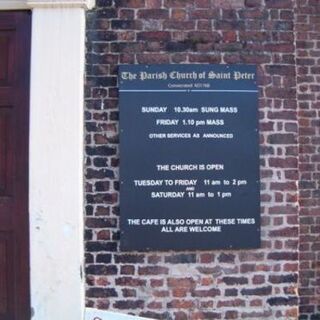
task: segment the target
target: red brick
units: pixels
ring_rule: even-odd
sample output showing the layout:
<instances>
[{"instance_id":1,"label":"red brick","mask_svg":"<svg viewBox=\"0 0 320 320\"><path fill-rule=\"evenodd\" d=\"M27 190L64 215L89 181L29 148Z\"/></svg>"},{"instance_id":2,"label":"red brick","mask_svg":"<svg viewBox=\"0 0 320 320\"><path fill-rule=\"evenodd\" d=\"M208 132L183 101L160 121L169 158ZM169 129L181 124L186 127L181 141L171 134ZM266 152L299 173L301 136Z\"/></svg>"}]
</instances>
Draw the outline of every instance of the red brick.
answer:
<instances>
[{"instance_id":1,"label":"red brick","mask_svg":"<svg viewBox=\"0 0 320 320\"><path fill-rule=\"evenodd\" d=\"M167 303L167 308L184 309L189 309L194 307L195 305L195 301L193 300L179 300L175 299Z\"/></svg>"},{"instance_id":2,"label":"red brick","mask_svg":"<svg viewBox=\"0 0 320 320\"><path fill-rule=\"evenodd\" d=\"M189 4L191 5L193 2L194 1L186 0L164 0L164 5L167 7L171 8L180 7L184 8L185 6Z\"/></svg>"},{"instance_id":3,"label":"red brick","mask_svg":"<svg viewBox=\"0 0 320 320\"><path fill-rule=\"evenodd\" d=\"M127 275L133 275L135 271L135 267L134 266L126 265L125 266L121 266L120 273L120 274Z\"/></svg>"},{"instance_id":4,"label":"red brick","mask_svg":"<svg viewBox=\"0 0 320 320\"><path fill-rule=\"evenodd\" d=\"M208 311L204 311L202 312L193 312L191 315L191 320L206 320L217 319L221 319L221 313Z\"/></svg>"},{"instance_id":5,"label":"red brick","mask_svg":"<svg viewBox=\"0 0 320 320\"><path fill-rule=\"evenodd\" d=\"M138 40L149 41L168 41L170 38L170 33L165 31L149 31L145 32L140 32L137 34L137 38Z\"/></svg>"},{"instance_id":6,"label":"red brick","mask_svg":"<svg viewBox=\"0 0 320 320\"><path fill-rule=\"evenodd\" d=\"M141 286L145 286L146 284L146 280L137 278L129 277L120 277L115 279L115 284L118 286L128 286L132 287Z\"/></svg>"},{"instance_id":7,"label":"red brick","mask_svg":"<svg viewBox=\"0 0 320 320\"><path fill-rule=\"evenodd\" d=\"M167 290L157 290L153 291L153 296L159 298L164 298L169 296L169 291Z\"/></svg>"},{"instance_id":8,"label":"red brick","mask_svg":"<svg viewBox=\"0 0 320 320\"><path fill-rule=\"evenodd\" d=\"M226 9L233 8L240 8L244 7L244 0L212 0L213 2L213 6L217 7L218 8L222 8Z\"/></svg>"},{"instance_id":9,"label":"red brick","mask_svg":"<svg viewBox=\"0 0 320 320\"><path fill-rule=\"evenodd\" d=\"M137 57L137 61L142 64L148 64L165 63L169 63L169 59L168 55L164 54L138 54Z\"/></svg>"},{"instance_id":10,"label":"red brick","mask_svg":"<svg viewBox=\"0 0 320 320\"><path fill-rule=\"evenodd\" d=\"M183 287L190 288L194 287L196 283L194 279L192 278L168 278L167 281L168 286L171 287Z\"/></svg>"},{"instance_id":11,"label":"red brick","mask_svg":"<svg viewBox=\"0 0 320 320\"><path fill-rule=\"evenodd\" d=\"M200 262L203 263L210 263L214 261L215 259L215 255L210 253L203 253L205 254L201 254L200 257Z\"/></svg>"},{"instance_id":12,"label":"red brick","mask_svg":"<svg viewBox=\"0 0 320 320\"><path fill-rule=\"evenodd\" d=\"M212 288L214 289L204 290L194 290L191 295L194 297L215 297L220 295L220 290L218 289L216 289Z\"/></svg>"},{"instance_id":13,"label":"red brick","mask_svg":"<svg viewBox=\"0 0 320 320\"><path fill-rule=\"evenodd\" d=\"M115 0L115 3L116 7L131 8L141 8L145 6L145 0Z\"/></svg>"},{"instance_id":14,"label":"red brick","mask_svg":"<svg viewBox=\"0 0 320 320\"><path fill-rule=\"evenodd\" d=\"M113 305L114 308L117 309L139 309L143 308L145 302L142 300L117 300Z\"/></svg>"},{"instance_id":15,"label":"red brick","mask_svg":"<svg viewBox=\"0 0 320 320\"><path fill-rule=\"evenodd\" d=\"M145 19L167 19L169 16L169 11L166 9L140 9L138 12L138 18Z\"/></svg>"},{"instance_id":16,"label":"red brick","mask_svg":"<svg viewBox=\"0 0 320 320\"><path fill-rule=\"evenodd\" d=\"M241 299L237 298L239 299L225 300L218 301L217 306L218 308L229 307L244 307L246 305L245 300Z\"/></svg>"},{"instance_id":17,"label":"red brick","mask_svg":"<svg viewBox=\"0 0 320 320\"><path fill-rule=\"evenodd\" d=\"M172 19L177 21L181 20L185 20L187 16L186 10L178 8L179 9L172 9L171 12L171 17Z\"/></svg>"},{"instance_id":18,"label":"red brick","mask_svg":"<svg viewBox=\"0 0 320 320\"><path fill-rule=\"evenodd\" d=\"M161 6L161 0L145 0L145 4L146 8L150 8L154 9L162 7Z\"/></svg>"},{"instance_id":19,"label":"red brick","mask_svg":"<svg viewBox=\"0 0 320 320\"><path fill-rule=\"evenodd\" d=\"M143 267L139 267L138 270L138 274L141 275L157 275L168 274L169 270L167 267L155 266L147 266Z\"/></svg>"}]
</instances>

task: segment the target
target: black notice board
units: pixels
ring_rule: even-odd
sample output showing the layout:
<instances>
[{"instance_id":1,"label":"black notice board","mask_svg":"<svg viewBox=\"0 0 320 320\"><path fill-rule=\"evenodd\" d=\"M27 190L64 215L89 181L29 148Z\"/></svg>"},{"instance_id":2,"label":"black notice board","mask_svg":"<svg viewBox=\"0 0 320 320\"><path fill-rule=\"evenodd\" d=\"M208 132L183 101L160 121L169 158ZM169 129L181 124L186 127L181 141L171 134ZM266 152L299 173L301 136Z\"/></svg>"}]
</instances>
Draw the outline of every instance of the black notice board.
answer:
<instances>
[{"instance_id":1,"label":"black notice board","mask_svg":"<svg viewBox=\"0 0 320 320\"><path fill-rule=\"evenodd\" d=\"M260 246L260 200L259 167L258 106L258 94L256 78L256 67L252 65L189 65L121 65L119 71L120 117L120 205L121 249L125 251L176 250L191 250L256 248Z\"/></svg>"}]
</instances>

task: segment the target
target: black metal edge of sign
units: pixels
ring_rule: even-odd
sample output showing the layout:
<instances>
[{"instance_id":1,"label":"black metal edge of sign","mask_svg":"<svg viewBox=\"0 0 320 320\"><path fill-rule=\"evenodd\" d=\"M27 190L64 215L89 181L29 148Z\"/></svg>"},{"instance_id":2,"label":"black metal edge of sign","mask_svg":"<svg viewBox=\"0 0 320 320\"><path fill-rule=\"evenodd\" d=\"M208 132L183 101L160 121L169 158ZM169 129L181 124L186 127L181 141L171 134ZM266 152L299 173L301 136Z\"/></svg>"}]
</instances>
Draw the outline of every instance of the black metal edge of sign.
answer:
<instances>
[{"instance_id":1,"label":"black metal edge of sign","mask_svg":"<svg viewBox=\"0 0 320 320\"><path fill-rule=\"evenodd\" d=\"M252 65L120 65L119 70L120 140L120 248L124 251L146 251L240 249L260 248L260 187L259 164L258 99L258 92L256 78L256 66Z\"/></svg>"}]
</instances>

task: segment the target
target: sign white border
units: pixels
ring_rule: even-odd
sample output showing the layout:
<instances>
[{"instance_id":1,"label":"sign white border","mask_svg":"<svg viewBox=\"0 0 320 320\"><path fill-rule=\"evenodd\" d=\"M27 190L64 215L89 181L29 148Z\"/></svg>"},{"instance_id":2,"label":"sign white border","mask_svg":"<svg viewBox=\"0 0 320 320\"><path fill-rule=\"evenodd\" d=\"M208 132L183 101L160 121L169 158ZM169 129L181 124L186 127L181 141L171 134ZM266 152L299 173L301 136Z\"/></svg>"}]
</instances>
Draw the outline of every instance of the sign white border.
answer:
<instances>
[{"instance_id":1,"label":"sign white border","mask_svg":"<svg viewBox=\"0 0 320 320\"><path fill-rule=\"evenodd\" d=\"M100 310L92 308L86 308L85 319L86 320L146 320L148 319L136 316L122 314L103 310Z\"/></svg>"}]
</instances>

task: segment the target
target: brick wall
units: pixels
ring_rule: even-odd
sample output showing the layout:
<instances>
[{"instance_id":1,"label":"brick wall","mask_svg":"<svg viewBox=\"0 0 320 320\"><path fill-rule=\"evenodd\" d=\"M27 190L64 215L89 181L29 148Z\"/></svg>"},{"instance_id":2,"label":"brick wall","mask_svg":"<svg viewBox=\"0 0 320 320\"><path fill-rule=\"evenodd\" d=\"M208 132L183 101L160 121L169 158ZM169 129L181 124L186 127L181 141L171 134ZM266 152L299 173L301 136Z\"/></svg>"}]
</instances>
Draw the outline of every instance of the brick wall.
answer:
<instances>
[{"instance_id":1,"label":"brick wall","mask_svg":"<svg viewBox=\"0 0 320 320\"><path fill-rule=\"evenodd\" d=\"M320 0L297 0L296 22L297 72L297 90L299 117L299 158L300 220L300 251L299 255L300 259L300 319L320 319L320 188L320 134L319 130L320 126L320 57Z\"/></svg>"},{"instance_id":2,"label":"brick wall","mask_svg":"<svg viewBox=\"0 0 320 320\"><path fill-rule=\"evenodd\" d=\"M85 122L86 130L86 206L85 225L86 251L87 305L95 307L160 319L298 319L298 248L299 242L298 211L298 165L303 166L303 155L298 153L298 129L297 88L294 21L307 14L302 7L297 8L294 0L97 0L97 8L87 14L87 73ZM258 65L260 96L259 102L260 120L262 248L258 250L234 251L123 253L119 251L119 229L118 134L117 65L128 63L249 63ZM305 111L306 138L313 135L318 122L310 120L316 112L310 101L311 90L316 90L316 83L310 84L308 79L304 79L299 69L299 95L305 96L306 104L299 102L300 114ZM306 144L313 144L307 156L316 158L315 142L310 138ZM311 193L306 193L305 211L314 210L309 204ZM300 217L307 224L314 223L316 218ZM310 269L311 282L315 278L308 259L307 273ZM318 176L314 175L313 185L306 188L315 188ZM297 59L303 69L305 57ZM316 68L314 56L309 68ZM307 91L303 92L303 85L307 81ZM316 47L310 47L310 56ZM305 174L311 174L307 165ZM308 250L314 250L308 241ZM313 0L315 8L318 0Z\"/></svg>"}]
</instances>

